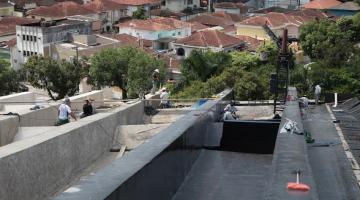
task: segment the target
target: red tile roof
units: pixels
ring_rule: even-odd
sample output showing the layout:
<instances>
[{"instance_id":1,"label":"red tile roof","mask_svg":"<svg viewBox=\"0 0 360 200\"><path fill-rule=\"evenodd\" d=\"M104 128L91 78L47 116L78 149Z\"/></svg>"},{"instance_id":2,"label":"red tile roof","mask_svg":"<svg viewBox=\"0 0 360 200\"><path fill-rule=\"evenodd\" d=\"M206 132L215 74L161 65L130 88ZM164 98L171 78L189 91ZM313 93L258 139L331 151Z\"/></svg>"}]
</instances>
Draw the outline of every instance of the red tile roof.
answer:
<instances>
[{"instance_id":1,"label":"red tile roof","mask_svg":"<svg viewBox=\"0 0 360 200\"><path fill-rule=\"evenodd\" d=\"M14 0L11 2L13 2L17 5L22 7L29 3L34 3L38 6L50 6L56 3L56 1L52 0Z\"/></svg>"},{"instance_id":2,"label":"red tile roof","mask_svg":"<svg viewBox=\"0 0 360 200\"><path fill-rule=\"evenodd\" d=\"M237 38L215 30L205 30L197 32L190 36L185 38L179 39L176 42L176 44L180 44L185 45L203 47L227 47L236 45L240 45L244 42L243 41Z\"/></svg>"},{"instance_id":3,"label":"red tile roof","mask_svg":"<svg viewBox=\"0 0 360 200\"><path fill-rule=\"evenodd\" d=\"M57 3L51 6L45 7L47 6L42 6L29 11L28 10L28 15L41 16L41 17L62 18L77 15L88 15L97 13L95 12L84 7L84 6L71 1L66 1L68 2L63 2Z\"/></svg>"},{"instance_id":4,"label":"red tile roof","mask_svg":"<svg viewBox=\"0 0 360 200\"><path fill-rule=\"evenodd\" d=\"M32 19L19 17L3 17L1 18L0 19L0 35L4 35L15 34L16 32L16 25L19 25L31 23L38 22L39 20Z\"/></svg>"},{"instance_id":5,"label":"red tile roof","mask_svg":"<svg viewBox=\"0 0 360 200\"><path fill-rule=\"evenodd\" d=\"M220 17L227 20L234 22L238 22L244 20L245 18L244 16L237 14L232 13L220 12L214 12L216 13L212 13L212 16Z\"/></svg>"},{"instance_id":6,"label":"red tile roof","mask_svg":"<svg viewBox=\"0 0 360 200\"><path fill-rule=\"evenodd\" d=\"M327 17L328 16L322 13L322 12L307 10L303 10L301 11L297 11L286 13L281 13L271 12L266 14L266 15L251 17L239 23L240 24L244 25L261 26L266 24L270 26L271 27L276 27L281 26L287 24L292 24L298 26L306 22L313 20L317 18L319 19Z\"/></svg>"},{"instance_id":7,"label":"red tile roof","mask_svg":"<svg viewBox=\"0 0 360 200\"><path fill-rule=\"evenodd\" d=\"M18 39L14 38L10 40L5 42L6 45L11 48L12 47L13 47L17 44L17 40Z\"/></svg>"},{"instance_id":8,"label":"red tile roof","mask_svg":"<svg viewBox=\"0 0 360 200\"><path fill-rule=\"evenodd\" d=\"M115 26L122 27L130 27L135 29L144 30L154 31L165 30L171 30L188 27L191 27L191 24L186 22L181 21L176 19L171 18L157 17L159 18L155 18L144 20L131 20L117 25Z\"/></svg>"},{"instance_id":9,"label":"red tile roof","mask_svg":"<svg viewBox=\"0 0 360 200\"><path fill-rule=\"evenodd\" d=\"M313 0L308 3L303 5L302 7L304 8L311 9L327 9L341 4L341 2L336 0Z\"/></svg>"},{"instance_id":10,"label":"red tile roof","mask_svg":"<svg viewBox=\"0 0 360 200\"><path fill-rule=\"evenodd\" d=\"M213 27L214 26L219 26L226 27L224 26L234 25L235 22L230 19L225 18L214 15L206 14L208 15L201 15L187 21L190 22L198 22L204 25Z\"/></svg>"},{"instance_id":11,"label":"red tile roof","mask_svg":"<svg viewBox=\"0 0 360 200\"><path fill-rule=\"evenodd\" d=\"M264 42L262 41L248 36L242 35L236 35L236 37L245 42L245 49L250 51L254 51Z\"/></svg>"},{"instance_id":12,"label":"red tile roof","mask_svg":"<svg viewBox=\"0 0 360 200\"><path fill-rule=\"evenodd\" d=\"M202 24L198 22L191 22L191 30L192 32L196 32L200 30L202 30L208 28L209 28L209 27Z\"/></svg>"},{"instance_id":13,"label":"red tile roof","mask_svg":"<svg viewBox=\"0 0 360 200\"><path fill-rule=\"evenodd\" d=\"M113 1L118 3L120 4L129 5L133 5L137 6L141 5L154 4L160 4L160 0L113 0Z\"/></svg>"},{"instance_id":14,"label":"red tile roof","mask_svg":"<svg viewBox=\"0 0 360 200\"><path fill-rule=\"evenodd\" d=\"M358 3L351 1L347 2L345 2L339 5L329 8L329 9L334 10L342 10L355 11L359 11L360 9L360 7Z\"/></svg>"},{"instance_id":15,"label":"red tile roof","mask_svg":"<svg viewBox=\"0 0 360 200\"><path fill-rule=\"evenodd\" d=\"M88 3L84 5L84 7L95 12L100 12L112 10L123 10L127 9L127 6L123 4L120 4L110 0L93 0L93 1Z\"/></svg>"}]
</instances>

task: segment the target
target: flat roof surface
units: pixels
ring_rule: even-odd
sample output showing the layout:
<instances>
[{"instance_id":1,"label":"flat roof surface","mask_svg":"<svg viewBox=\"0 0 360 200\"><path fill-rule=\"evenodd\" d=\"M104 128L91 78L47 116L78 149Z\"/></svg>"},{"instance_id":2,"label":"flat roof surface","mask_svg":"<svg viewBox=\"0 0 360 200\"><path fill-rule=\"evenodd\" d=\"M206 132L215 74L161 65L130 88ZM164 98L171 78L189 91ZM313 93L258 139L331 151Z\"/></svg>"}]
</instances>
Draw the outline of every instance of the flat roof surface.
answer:
<instances>
[{"instance_id":1,"label":"flat roof surface","mask_svg":"<svg viewBox=\"0 0 360 200\"><path fill-rule=\"evenodd\" d=\"M272 161L272 154L251 154L225 151L203 150L194 164L191 170L177 192L171 200L188 200L192 199L201 200L230 200L234 199L241 200L264 199L265 187L268 179L268 175Z\"/></svg>"}]
</instances>

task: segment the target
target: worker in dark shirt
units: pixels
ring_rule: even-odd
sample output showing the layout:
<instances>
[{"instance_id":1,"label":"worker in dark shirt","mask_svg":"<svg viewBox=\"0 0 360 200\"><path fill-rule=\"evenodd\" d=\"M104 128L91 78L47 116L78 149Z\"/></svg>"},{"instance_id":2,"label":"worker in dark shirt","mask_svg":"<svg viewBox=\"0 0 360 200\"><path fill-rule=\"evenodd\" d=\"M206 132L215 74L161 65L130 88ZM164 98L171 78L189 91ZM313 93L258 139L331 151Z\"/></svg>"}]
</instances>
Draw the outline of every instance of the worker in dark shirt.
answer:
<instances>
[{"instance_id":1,"label":"worker in dark shirt","mask_svg":"<svg viewBox=\"0 0 360 200\"><path fill-rule=\"evenodd\" d=\"M79 117L83 118L89 116L93 114L93 108L90 101L89 100L85 100L86 103L83 105L83 114Z\"/></svg>"}]
</instances>

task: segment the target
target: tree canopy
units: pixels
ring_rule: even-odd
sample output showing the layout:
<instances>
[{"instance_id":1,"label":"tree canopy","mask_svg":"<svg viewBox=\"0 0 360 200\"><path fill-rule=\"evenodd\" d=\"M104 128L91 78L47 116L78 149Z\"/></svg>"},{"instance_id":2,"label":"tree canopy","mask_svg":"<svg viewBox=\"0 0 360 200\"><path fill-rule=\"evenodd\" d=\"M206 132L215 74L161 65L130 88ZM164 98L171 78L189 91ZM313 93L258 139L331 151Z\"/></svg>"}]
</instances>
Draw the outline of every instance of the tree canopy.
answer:
<instances>
[{"instance_id":1,"label":"tree canopy","mask_svg":"<svg viewBox=\"0 0 360 200\"><path fill-rule=\"evenodd\" d=\"M17 92L18 91L19 83L19 78L17 72L10 67L10 63L6 61L1 59L0 62L0 96L7 95L13 92Z\"/></svg>"},{"instance_id":2,"label":"tree canopy","mask_svg":"<svg viewBox=\"0 0 360 200\"><path fill-rule=\"evenodd\" d=\"M123 99L127 98L127 94L129 91L130 96L134 97L150 89L151 87L151 75L153 70L157 68L160 70L161 77L163 78L165 73L164 67L164 63L161 62L154 57L145 52L144 50L132 47L124 47L122 48L116 48L106 49L95 55L90 60L91 65L89 69L90 83L94 84L96 87L113 86L119 86L123 91Z\"/></svg>"},{"instance_id":3,"label":"tree canopy","mask_svg":"<svg viewBox=\"0 0 360 200\"><path fill-rule=\"evenodd\" d=\"M133 12L133 18L138 19L144 19L148 18L146 16L146 11L144 7L142 6L140 7L138 7L137 10Z\"/></svg>"},{"instance_id":4,"label":"tree canopy","mask_svg":"<svg viewBox=\"0 0 360 200\"><path fill-rule=\"evenodd\" d=\"M54 100L58 100L63 98L66 96L71 96L75 94L78 90L78 88L82 74L82 69L81 65L76 62L69 62L64 60L60 61L56 61L49 57L37 56L33 56L24 64L24 68L28 74L28 80L32 86L42 89L46 89L50 97ZM57 96L54 95L56 92Z\"/></svg>"}]
</instances>

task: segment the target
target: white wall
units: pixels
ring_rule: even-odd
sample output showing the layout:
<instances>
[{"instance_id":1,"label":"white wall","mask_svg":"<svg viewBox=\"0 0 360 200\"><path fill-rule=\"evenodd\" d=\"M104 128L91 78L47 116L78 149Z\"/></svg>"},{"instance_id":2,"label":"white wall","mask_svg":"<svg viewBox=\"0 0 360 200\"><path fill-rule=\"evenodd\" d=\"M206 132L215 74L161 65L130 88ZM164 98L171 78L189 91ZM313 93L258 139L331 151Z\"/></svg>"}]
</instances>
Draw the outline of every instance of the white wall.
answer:
<instances>
[{"instance_id":1,"label":"white wall","mask_svg":"<svg viewBox=\"0 0 360 200\"><path fill-rule=\"evenodd\" d=\"M125 27L124 28L120 27L119 30L119 34L127 34L136 37L140 36L142 38L140 39L152 40L156 40L162 38L166 38L170 37L181 38L186 37L191 35L191 27L188 27L180 29L171 30L157 31L153 31L141 30ZM179 34L180 31L180 36Z\"/></svg>"},{"instance_id":2,"label":"white wall","mask_svg":"<svg viewBox=\"0 0 360 200\"><path fill-rule=\"evenodd\" d=\"M240 9L239 8L229 9L219 8L215 8L215 12L223 12L227 13L240 14Z\"/></svg>"},{"instance_id":3,"label":"white wall","mask_svg":"<svg viewBox=\"0 0 360 200\"><path fill-rule=\"evenodd\" d=\"M195 6L199 8L200 6L200 0L193 0L192 4L188 4L188 0L166 0L166 4L165 6L161 6L161 9L168 9L175 12L179 12L183 10L188 7L192 7L193 8Z\"/></svg>"}]
</instances>

